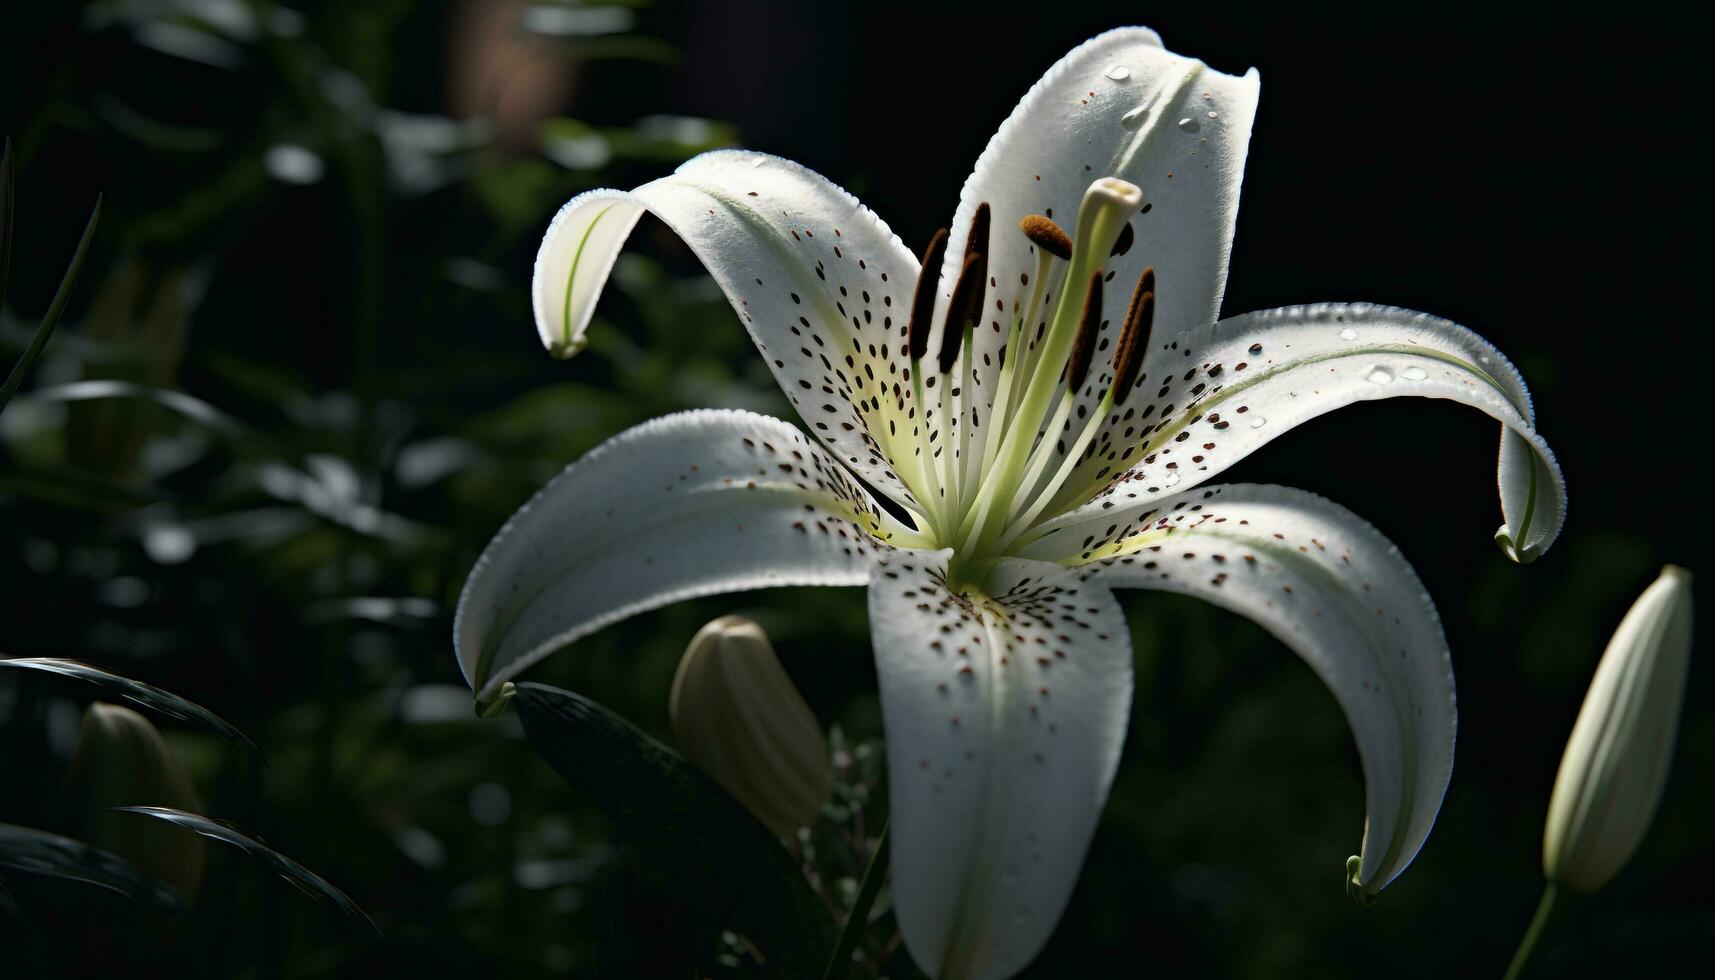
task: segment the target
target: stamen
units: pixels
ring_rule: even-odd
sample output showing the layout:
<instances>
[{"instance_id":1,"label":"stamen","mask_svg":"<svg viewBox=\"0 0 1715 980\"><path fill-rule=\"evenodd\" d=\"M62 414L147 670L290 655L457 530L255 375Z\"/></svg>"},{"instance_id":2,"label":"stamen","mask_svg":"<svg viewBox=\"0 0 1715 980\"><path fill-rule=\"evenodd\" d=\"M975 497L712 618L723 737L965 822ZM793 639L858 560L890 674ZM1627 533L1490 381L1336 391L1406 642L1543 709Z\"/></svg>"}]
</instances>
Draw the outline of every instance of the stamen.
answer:
<instances>
[{"instance_id":1,"label":"stamen","mask_svg":"<svg viewBox=\"0 0 1715 980\"><path fill-rule=\"evenodd\" d=\"M908 329L908 349L912 361L920 361L927 352L929 334L933 319L936 286L938 285L940 268L944 259L948 237L947 228L937 229L924 253L914 294Z\"/></svg>"},{"instance_id":2,"label":"stamen","mask_svg":"<svg viewBox=\"0 0 1715 980\"><path fill-rule=\"evenodd\" d=\"M1066 366L1066 392L1073 396L1087 377L1093 354L1101 319L1103 292L1103 275L1100 270L1092 274L1087 292L1077 337Z\"/></svg>"},{"instance_id":3,"label":"stamen","mask_svg":"<svg viewBox=\"0 0 1715 980\"><path fill-rule=\"evenodd\" d=\"M981 279L982 271L979 267L985 265L981 253L967 253L948 307L948 316L943 328L938 363L941 373L946 374L950 372L956 360L964 332L964 325L971 319L969 315L973 292L978 297L977 302L981 301L983 283Z\"/></svg>"},{"instance_id":4,"label":"stamen","mask_svg":"<svg viewBox=\"0 0 1715 980\"><path fill-rule=\"evenodd\" d=\"M1144 270L1134 290L1113 361L1115 376L1112 389L1114 405L1122 405L1133 386L1150 338L1155 301L1155 276L1153 267Z\"/></svg>"},{"instance_id":5,"label":"stamen","mask_svg":"<svg viewBox=\"0 0 1715 980\"><path fill-rule=\"evenodd\" d=\"M1065 419L1051 420L1045 430L1038 429L1058 386L1055 365L1065 365L1078 331L1081 308L1074 294L1063 289L1036 359L1022 385L1018 407L1012 412L988 477L959 527L966 550L984 551L1004 529L1015 493L1036 480L1029 463L1039 430L1049 439ZM1134 185L1118 177L1104 177L1089 184L1079 208L1077 228L1065 281L1074 284L1102 271L1102 263L1129 218L1142 203L1142 191Z\"/></svg>"},{"instance_id":6,"label":"stamen","mask_svg":"<svg viewBox=\"0 0 1715 980\"><path fill-rule=\"evenodd\" d=\"M1021 219L1019 226L1021 231L1040 249L1062 260L1070 260L1072 253L1073 242L1060 226L1045 216L1033 214Z\"/></svg>"},{"instance_id":7,"label":"stamen","mask_svg":"<svg viewBox=\"0 0 1715 980\"><path fill-rule=\"evenodd\" d=\"M977 286L969 297L964 312L965 318L973 323L980 323L982 319L987 277L987 255L989 251L989 238L991 219L991 210L988 202L982 202L978 207L973 217L971 228L967 236L965 248L965 256L967 264L972 256L978 256L979 267L975 275Z\"/></svg>"},{"instance_id":8,"label":"stamen","mask_svg":"<svg viewBox=\"0 0 1715 980\"><path fill-rule=\"evenodd\" d=\"M1110 256L1123 256L1129 251L1135 241L1135 234L1129 222L1121 230L1117 239L1110 252Z\"/></svg>"}]
</instances>

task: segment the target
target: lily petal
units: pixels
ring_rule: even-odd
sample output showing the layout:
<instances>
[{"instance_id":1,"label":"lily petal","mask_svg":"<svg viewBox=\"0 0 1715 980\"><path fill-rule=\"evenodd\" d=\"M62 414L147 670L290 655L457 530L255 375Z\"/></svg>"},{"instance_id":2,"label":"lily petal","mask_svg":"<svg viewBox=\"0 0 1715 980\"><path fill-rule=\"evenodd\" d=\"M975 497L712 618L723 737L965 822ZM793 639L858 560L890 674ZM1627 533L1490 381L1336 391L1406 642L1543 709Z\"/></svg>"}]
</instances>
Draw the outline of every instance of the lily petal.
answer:
<instances>
[{"instance_id":1,"label":"lily petal","mask_svg":"<svg viewBox=\"0 0 1715 980\"><path fill-rule=\"evenodd\" d=\"M464 675L482 701L493 696L501 684L549 653L618 620L683 599L771 585L863 585L879 545L872 534L916 540L880 508L840 465L787 423L747 412L704 410L666 416L623 432L569 466L512 517L486 548L462 590L455 625L455 645Z\"/></svg>"},{"instance_id":2,"label":"lily petal","mask_svg":"<svg viewBox=\"0 0 1715 980\"><path fill-rule=\"evenodd\" d=\"M1307 661L1334 693L1354 731L1367 787L1367 814L1357 883L1370 895L1387 885L1414 857L1431 829L1451 774L1456 718L1450 658L1436 612L1416 575L1394 546L1358 516L1313 494L1276 486L1224 485L1146 503L1131 503L1058 530L1029 549L1034 556L1070 555L1069 561L1096 570L1091 584L1158 589L1197 596L1256 620Z\"/></svg>"},{"instance_id":3,"label":"lily petal","mask_svg":"<svg viewBox=\"0 0 1715 980\"><path fill-rule=\"evenodd\" d=\"M1134 245L1105 262L1117 286L1106 291L1102 336L1112 343L1123 320L1132 285L1146 266L1154 266L1159 284L1154 335L1168 338L1215 321L1224 290L1244 164L1261 84L1255 69L1241 77L1215 72L1199 61L1167 52L1155 32L1137 27L1107 31L1072 50L1037 82L991 139L964 186L952 226L953 243L963 243L981 204L993 209L988 260L991 285L984 305L991 329L975 331L977 364L996 363L1012 319L1026 305L1038 266L1034 248L1017 227L1026 215L1044 214L1070 228L1086 188L1096 179L1114 175L1143 188L1144 211L1131 219ZM963 263L963 249L949 248L941 272L941 292L935 323L944 324L946 305ZM993 403L993 384L984 394Z\"/></svg>"},{"instance_id":4,"label":"lily petal","mask_svg":"<svg viewBox=\"0 0 1715 980\"><path fill-rule=\"evenodd\" d=\"M559 357L576 353L619 251L645 209L662 220L689 245L721 287L785 391L819 441L881 491L908 507L911 499L888 459L911 459L916 445L904 416L910 388L904 338L918 267L917 260L877 216L827 179L791 161L748 151L716 151L693 158L672 174L631 191L593 190L570 200L553 219L537 255L533 287L534 314L543 343Z\"/></svg>"},{"instance_id":5,"label":"lily petal","mask_svg":"<svg viewBox=\"0 0 1715 980\"><path fill-rule=\"evenodd\" d=\"M1406 396L1450 399L1476 408L1503 423L1498 485L1505 523L1496 538L1514 561L1532 561L1552 544L1565 520L1565 481L1551 451L1534 429L1530 397L1516 369L1494 347L1474 333L1447 320L1407 310L1361 304L1324 304L1271 310L1228 319L1189 336L1154 347L1126 407L1114 411L1062 495L1067 507L1106 487L1092 502L1044 527L1084 523L1119 505L1171 496L1203 483L1278 435L1309 419L1359 401Z\"/></svg>"},{"instance_id":6,"label":"lily petal","mask_svg":"<svg viewBox=\"0 0 1715 980\"><path fill-rule=\"evenodd\" d=\"M1129 715L1132 684L1129 632L1109 589L1052 564L1007 559L989 573L985 593L948 591L948 552L899 551L885 555L872 574L869 604L888 750L895 902L905 943L916 961L930 976L976 980L1010 976L1028 964L1048 939L1069 896L1117 767Z\"/></svg>"}]
</instances>

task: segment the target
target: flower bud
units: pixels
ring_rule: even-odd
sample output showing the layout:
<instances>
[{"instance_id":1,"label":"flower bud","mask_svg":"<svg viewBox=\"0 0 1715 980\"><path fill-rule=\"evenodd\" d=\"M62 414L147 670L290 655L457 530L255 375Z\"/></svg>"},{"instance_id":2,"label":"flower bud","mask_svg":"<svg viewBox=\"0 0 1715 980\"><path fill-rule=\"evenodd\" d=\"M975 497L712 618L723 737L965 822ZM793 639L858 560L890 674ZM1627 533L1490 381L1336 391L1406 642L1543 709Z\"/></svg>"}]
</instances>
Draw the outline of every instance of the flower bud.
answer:
<instances>
[{"instance_id":1,"label":"flower bud","mask_svg":"<svg viewBox=\"0 0 1715 980\"><path fill-rule=\"evenodd\" d=\"M1691 574L1682 568L1668 565L1626 614L1601 659L1566 748L1551 797L1544 841L1544 873L1550 881L1580 893L1602 888L1623 866L1640 844L1662 796L1674 746L1688 668L1692 631Z\"/></svg>"},{"instance_id":2,"label":"flower bud","mask_svg":"<svg viewBox=\"0 0 1715 980\"><path fill-rule=\"evenodd\" d=\"M675 736L686 757L713 778L776 835L787 835L814 822L830 792L831 770L825 736L818 721L782 667L764 631L755 623L735 615L712 620L692 639L680 663L670 693L669 713Z\"/></svg>"},{"instance_id":3,"label":"flower bud","mask_svg":"<svg viewBox=\"0 0 1715 980\"><path fill-rule=\"evenodd\" d=\"M139 805L162 806L197 812L202 805L185 771L155 727L145 717L125 707L96 702L87 708L73 760L62 784L61 800L80 838L126 859L141 871L167 881L189 897L195 893L201 878L205 856L203 841L197 834L164 822L129 813L100 811L108 807Z\"/></svg>"}]
</instances>

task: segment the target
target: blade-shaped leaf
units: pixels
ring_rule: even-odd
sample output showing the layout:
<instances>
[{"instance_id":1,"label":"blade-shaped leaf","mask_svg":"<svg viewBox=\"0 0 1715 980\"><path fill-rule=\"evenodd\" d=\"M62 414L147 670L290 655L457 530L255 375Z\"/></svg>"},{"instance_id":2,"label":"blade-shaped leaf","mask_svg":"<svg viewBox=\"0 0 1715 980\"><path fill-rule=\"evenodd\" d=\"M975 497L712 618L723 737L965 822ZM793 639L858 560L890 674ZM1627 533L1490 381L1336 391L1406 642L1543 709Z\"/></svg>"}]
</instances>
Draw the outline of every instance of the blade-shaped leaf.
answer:
<instances>
[{"instance_id":1,"label":"blade-shaped leaf","mask_svg":"<svg viewBox=\"0 0 1715 980\"><path fill-rule=\"evenodd\" d=\"M171 808L155 806L110 807L113 811L139 814L168 822L193 831L203 836L233 845L273 868L277 874L313 898L327 899L352 920L361 923L379 935L380 931L366 913L343 892L309 869L229 825L211 818Z\"/></svg>"},{"instance_id":2,"label":"blade-shaped leaf","mask_svg":"<svg viewBox=\"0 0 1715 980\"><path fill-rule=\"evenodd\" d=\"M833 923L783 847L729 795L674 752L597 703L574 693L535 683L518 684L514 700L532 744L561 776L594 803L655 867L672 869L671 890L754 941L765 955L770 975L788 977L817 976L835 939Z\"/></svg>"},{"instance_id":3,"label":"blade-shaped leaf","mask_svg":"<svg viewBox=\"0 0 1715 980\"><path fill-rule=\"evenodd\" d=\"M80 272L102 210L102 199L99 194L93 211L52 302L25 351L0 389L0 411L3 411L45 346L67 305L71 291ZM11 208L9 202L4 219L8 224L8 230L2 233L7 240L7 256L1 257L9 260L9 227ZM4 193L10 198L9 187Z\"/></svg>"},{"instance_id":4,"label":"blade-shaped leaf","mask_svg":"<svg viewBox=\"0 0 1715 980\"><path fill-rule=\"evenodd\" d=\"M80 661L62 658L14 658L0 660L0 668L12 667L39 671L88 682L111 694L170 718L196 725L248 746L260 755L260 750L240 731L208 710L175 694Z\"/></svg>"},{"instance_id":5,"label":"blade-shaped leaf","mask_svg":"<svg viewBox=\"0 0 1715 980\"><path fill-rule=\"evenodd\" d=\"M144 875L128 862L114 854L69 838L28 827L0 823L0 865L27 872L76 881L110 890L142 904L173 912L185 912L187 904L177 891L164 882Z\"/></svg>"}]
</instances>

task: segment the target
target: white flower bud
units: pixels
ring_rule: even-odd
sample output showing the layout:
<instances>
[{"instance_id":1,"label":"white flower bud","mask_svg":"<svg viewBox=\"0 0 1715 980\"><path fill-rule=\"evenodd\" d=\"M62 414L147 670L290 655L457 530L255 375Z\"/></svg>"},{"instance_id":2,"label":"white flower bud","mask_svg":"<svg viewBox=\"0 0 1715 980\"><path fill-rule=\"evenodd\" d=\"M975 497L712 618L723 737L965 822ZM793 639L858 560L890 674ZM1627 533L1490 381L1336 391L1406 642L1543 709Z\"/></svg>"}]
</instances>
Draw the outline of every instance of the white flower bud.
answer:
<instances>
[{"instance_id":1,"label":"white flower bud","mask_svg":"<svg viewBox=\"0 0 1715 980\"><path fill-rule=\"evenodd\" d=\"M787 835L814 822L830 792L831 771L825 736L813 713L788 677L762 629L756 623L735 615L712 620L692 639L680 663L671 689L669 712L674 733L685 756L712 777L776 835Z\"/></svg>"},{"instance_id":2,"label":"white flower bud","mask_svg":"<svg viewBox=\"0 0 1715 980\"><path fill-rule=\"evenodd\" d=\"M1641 842L1662 796L1674 746L1688 668L1692 633L1691 574L1682 568L1668 565L1626 614L1603 655L1569 739L1551 797L1544 841L1544 872L1550 881L1579 893L1601 888L1624 866Z\"/></svg>"},{"instance_id":3,"label":"white flower bud","mask_svg":"<svg viewBox=\"0 0 1715 980\"><path fill-rule=\"evenodd\" d=\"M73 759L62 784L61 803L74 821L75 834L91 844L123 857L142 871L171 883L187 896L194 896L201 878L205 857L204 841L194 832L137 814L101 811L108 807L140 805L161 806L198 812L202 805L184 769L150 721L132 709L96 701L88 706Z\"/></svg>"}]
</instances>

